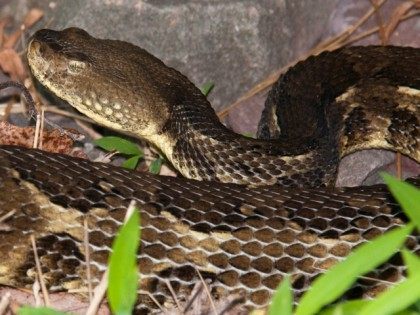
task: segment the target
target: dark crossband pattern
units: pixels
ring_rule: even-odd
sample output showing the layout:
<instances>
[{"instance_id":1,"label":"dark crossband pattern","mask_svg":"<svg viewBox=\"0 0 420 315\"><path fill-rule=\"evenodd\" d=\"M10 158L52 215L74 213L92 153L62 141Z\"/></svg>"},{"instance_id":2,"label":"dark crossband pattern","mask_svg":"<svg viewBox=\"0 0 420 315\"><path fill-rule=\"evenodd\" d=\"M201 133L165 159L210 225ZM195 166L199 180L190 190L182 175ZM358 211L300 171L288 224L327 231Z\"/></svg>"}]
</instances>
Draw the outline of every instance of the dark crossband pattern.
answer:
<instances>
[{"instance_id":1,"label":"dark crossband pattern","mask_svg":"<svg viewBox=\"0 0 420 315\"><path fill-rule=\"evenodd\" d=\"M211 290L216 299L233 292L245 292L248 307L261 307L267 304L273 291L284 276L290 273L296 298L302 294L317 275L348 255L352 248L405 222L406 218L392 199L384 186L338 189L292 189L272 187L251 189L233 184L212 183L133 172L113 166L35 150L2 146L0 152L0 216L12 210L17 212L6 222L8 229L0 232L0 255L10 259L2 259L0 265L0 283L22 287L30 287L35 278L35 263L29 241L30 233L36 234L39 255L47 284L52 291L86 287L85 260L83 241L83 219L87 216L89 224L90 254L94 285L98 283L101 273L105 269L112 240L123 219L130 200L136 200L141 212L142 228L141 248L138 258L141 277L138 311L142 313L157 308L146 293L151 293L161 304L172 305L173 301L164 280L169 280L181 300L188 298L194 285L198 281L197 270L206 278L211 280ZM400 256L396 255L388 262L359 280L345 296L354 298L373 296L404 276L404 269ZM413 235L407 242L408 249L420 253L420 238Z\"/></svg>"}]
</instances>

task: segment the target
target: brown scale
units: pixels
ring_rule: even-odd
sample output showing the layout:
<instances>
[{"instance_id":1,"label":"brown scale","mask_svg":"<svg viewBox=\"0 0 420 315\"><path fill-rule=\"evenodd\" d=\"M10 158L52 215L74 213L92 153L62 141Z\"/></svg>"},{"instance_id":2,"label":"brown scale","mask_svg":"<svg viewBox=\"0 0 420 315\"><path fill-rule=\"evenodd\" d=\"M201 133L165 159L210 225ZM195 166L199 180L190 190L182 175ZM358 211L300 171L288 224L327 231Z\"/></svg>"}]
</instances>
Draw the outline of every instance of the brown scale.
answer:
<instances>
[{"instance_id":1,"label":"brown scale","mask_svg":"<svg viewBox=\"0 0 420 315\"><path fill-rule=\"evenodd\" d=\"M144 139L157 146L183 175L194 179L225 182L257 186L277 184L290 187L302 186L313 187L331 185L335 182L339 158L360 149L383 148L398 151L420 162L418 137L419 131L419 95L414 92L419 89L420 49L405 47L348 47L311 57L293 67L276 82L268 96L260 124L258 136L267 140L250 139L236 134L224 127L202 93L184 76L144 50L126 42L94 38L82 29L70 28L61 31L41 30L35 33L28 47L28 60L32 73L47 89L99 123Z\"/></svg>"},{"instance_id":2,"label":"brown scale","mask_svg":"<svg viewBox=\"0 0 420 315\"><path fill-rule=\"evenodd\" d=\"M113 166L27 149L3 146L0 150L0 216L12 210L17 212L4 222L5 226L0 232L0 256L9 258L0 262L0 284L30 288L36 276L33 254L27 232L35 233L40 260L47 284L52 291L86 288L86 281L83 236L83 219L87 216L89 226L90 254L94 285L98 282L106 264L113 236L124 219L127 204L132 198L138 201L142 217L142 237L138 260L141 274L139 299L137 309L140 314L156 310L156 306L144 292L150 292L161 304L172 305L173 301L164 280L169 279L180 301L187 300L198 278L196 269L211 282L211 291L216 300L232 292L245 292L247 307L261 307L267 304L273 291L286 274L291 274L296 298L302 295L316 276L348 255L355 246L405 222L405 217L382 185L376 186L335 190L327 189L249 188L231 184L209 183L177 178L167 178L144 173L132 173ZM399 281L405 272L400 255L395 255L391 260L360 279L345 296L354 298L373 296L384 290L392 282ZM420 238L413 234L407 242L407 247L414 252L420 253ZM74 191L68 202L55 203L62 191ZM84 193L73 187L72 182L84 183ZM82 201L94 205L107 205L86 209ZM63 173L70 180L63 184ZM43 181L39 181L41 168ZM72 172L67 172L71 164Z\"/></svg>"},{"instance_id":3,"label":"brown scale","mask_svg":"<svg viewBox=\"0 0 420 315\"><path fill-rule=\"evenodd\" d=\"M97 39L80 29L72 28L61 31L39 30L29 44L27 56L32 73L46 88L101 124L145 139L157 146L183 175L212 182L201 182L152 176L60 156L9 148L4 148L0 162L0 185L6 189L5 203L0 199L1 210L16 209L17 213L6 222L10 231L0 234L2 244L23 244L15 248L5 247L1 254L12 258L0 264L0 283L22 286L30 284L35 275L26 232L34 232L39 240L51 236L64 236L52 242L54 249L40 249L53 290L86 286L83 264L83 218L88 218L93 260L100 265L95 270L95 282L103 270L115 231L123 220L130 199L137 200L142 212L142 223L145 234L140 251L141 289L154 295L160 303L173 304L164 280L169 278L180 299L188 297L197 278L195 268L213 282L211 292L218 299L231 292L246 291L248 307L258 307L268 303L273 289L286 273L291 273L296 299L306 290L315 277L344 257L354 247L406 221L383 187L360 187L353 189L291 189L296 186L313 187L328 186L334 183L339 159L348 153L365 148L383 148L398 151L419 161L419 90L420 50L406 47L349 47L311 57L292 68L278 80L269 94L259 127L259 137L272 140L254 140L236 135L223 126L201 92L185 77L139 47L120 41ZM369 281L361 279L348 294L354 297L374 295L388 286L382 279L396 280L403 276L400 259L396 257L376 270ZM156 306L142 291L137 309L143 313ZM246 184L251 187L276 184L284 187L264 187L253 189L235 185L224 185L216 182ZM64 244L76 254L64 259L58 254ZM414 235L407 246L418 252L419 239ZM57 274L54 260L69 273Z\"/></svg>"}]
</instances>

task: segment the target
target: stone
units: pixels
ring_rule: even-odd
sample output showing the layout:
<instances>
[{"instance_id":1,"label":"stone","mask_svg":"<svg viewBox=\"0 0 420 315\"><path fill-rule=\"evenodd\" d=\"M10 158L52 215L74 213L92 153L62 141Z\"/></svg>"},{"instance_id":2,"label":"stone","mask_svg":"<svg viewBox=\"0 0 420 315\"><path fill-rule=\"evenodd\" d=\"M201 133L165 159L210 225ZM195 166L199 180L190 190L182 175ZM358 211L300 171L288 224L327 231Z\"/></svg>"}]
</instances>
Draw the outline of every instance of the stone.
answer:
<instances>
[{"instance_id":1,"label":"stone","mask_svg":"<svg viewBox=\"0 0 420 315\"><path fill-rule=\"evenodd\" d=\"M38 7L46 11L45 19L36 25L31 32L48 24L49 28L59 29L71 26L77 26L85 29L95 36L118 39L131 42L142 47L185 74L198 86L210 81L216 85L209 97L214 108L219 111L226 105L234 101L256 83L260 81L300 53L306 51L319 39L327 24L328 19L338 0L288 0L242 0L188 1L158 0L149 1L125 0L74 0L70 1L62 0L51 1L45 0L22 0L10 1L0 0L0 4L4 4L0 14L8 13L13 15L16 21L20 21L29 8Z\"/></svg>"}]
</instances>

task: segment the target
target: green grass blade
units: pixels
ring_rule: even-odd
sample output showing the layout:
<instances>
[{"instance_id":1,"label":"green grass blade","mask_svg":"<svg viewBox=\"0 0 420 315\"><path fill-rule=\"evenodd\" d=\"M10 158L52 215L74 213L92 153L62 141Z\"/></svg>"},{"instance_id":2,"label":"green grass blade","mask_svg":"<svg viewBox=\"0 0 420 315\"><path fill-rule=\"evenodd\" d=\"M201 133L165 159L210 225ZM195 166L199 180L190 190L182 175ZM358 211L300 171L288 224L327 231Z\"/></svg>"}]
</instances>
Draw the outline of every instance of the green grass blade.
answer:
<instances>
[{"instance_id":1,"label":"green grass blade","mask_svg":"<svg viewBox=\"0 0 420 315\"><path fill-rule=\"evenodd\" d=\"M208 96L211 91L214 87L214 83L212 82L208 82L206 83L201 87L201 91L204 96Z\"/></svg>"},{"instance_id":2,"label":"green grass blade","mask_svg":"<svg viewBox=\"0 0 420 315\"><path fill-rule=\"evenodd\" d=\"M361 308L367 305L367 304L371 302L367 300L350 300L330 307L320 312L319 315L358 315Z\"/></svg>"},{"instance_id":3,"label":"green grass blade","mask_svg":"<svg viewBox=\"0 0 420 315\"><path fill-rule=\"evenodd\" d=\"M127 160L122 163L122 167L133 170L136 169L136 168L141 157L142 156L136 155L132 157L127 159Z\"/></svg>"},{"instance_id":4,"label":"green grass blade","mask_svg":"<svg viewBox=\"0 0 420 315\"><path fill-rule=\"evenodd\" d=\"M404 211L410 219L417 227L420 231L420 190L408 183L400 181L392 176L385 173L381 173L381 174L389 189Z\"/></svg>"},{"instance_id":5,"label":"green grass blade","mask_svg":"<svg viewBox=\"0 0 420 315\"><path fill-rule=\"evenodd\" d=\"M133 308L137 298L138 272L136 255L139 244L140 234L140 219L137 207L130 218L121 228L113 243L113 250L110 256L109 263L109 282L107 294L109 303L113 314L123 315L127 315L131 314Z\"/></svg>"},{"instance_id":6,"label":"green grass blade","mask_svg":"<svg viewBox=\"0 0 420 315\"><path fill-rule=\"evenodd\" d=\"M413 304L420 299L420 274L418 271L416 275L407 279L403 282L391 288L380 295L374 300L365 307L358 313L361 315L379 315L394 314L397 312L404 310L409 306Z\"/></svg>"},{"instance_id":7,"label":"green grass blade","mask_svg":"<svg viewBox=\"0 0 420 315\"><path fill-rule=\"evenodd\" d=\"M24 306L19 309L18 312L19 315L65 315L67 314L68 315L68 313L63 313L47 307L30 307Z\"/></svg>"},{"instance_id":8,"label":"green grass blade","mask_svg":"<svg viewBox=\"0 0 420 315\"><path fill-rule=\"evenodd\" d=\"M96 145L107 151L117 151L120 153L128 155L134 155L143 156L143 152L137 147L137 145L125 139L119 137L111 136L107 136L109 137L105 137L95 140L94 143Z\"/></svg>"},{"instance_id":9,"label":"green grass blade","mask_svg":"<svg viewBox=\"0 0 420 315\"><path fill-rule=\"evenodd\" d=\"M149 171L154 174L159 174L163 163L163 159L160 157L159 157L156 159L150 164Z\"/></svg>"},{"instance_id":10,"label":"green grass blade","mask_svg":"<svg viewBox=\"0 0 420 315\"><path fill-rule=\"evenodd\" d=\"M407 268L409 278L410 277L414 276L420 273L420 259L419 257L408 250L403 248L402 253L403 258L406 266Z\"/></svg>"},{"instance_id":11,"label":"green grass blade","mask_svg":"<svg viewBox=\"0 0 420 315\"><path fill-rule=\"evenodd\" d=\"M286 315L291 315L293 306L293 298L289 278L287 275L280 284L275 293L272 300L270 305L268 315L275 315L279 314Z\"/></svg>"},{"instance_id":12,"label":"green grass blade","mask_svg":"<svg viewBox=\"0 0 420 315\"><path fill-rule=\"evenodd\" d=\"M334 301L346 291L355 281L357 277L366 273L387 260L402 245L408 234L412 231L413 227L410 223L408 226L396 228L373 240L360 246L343 261L334 266L324 274L316 279L309 290L302 298L296 310L296 315L300 315L315 314L324 306Z\"/></svg>"}]
</instances>

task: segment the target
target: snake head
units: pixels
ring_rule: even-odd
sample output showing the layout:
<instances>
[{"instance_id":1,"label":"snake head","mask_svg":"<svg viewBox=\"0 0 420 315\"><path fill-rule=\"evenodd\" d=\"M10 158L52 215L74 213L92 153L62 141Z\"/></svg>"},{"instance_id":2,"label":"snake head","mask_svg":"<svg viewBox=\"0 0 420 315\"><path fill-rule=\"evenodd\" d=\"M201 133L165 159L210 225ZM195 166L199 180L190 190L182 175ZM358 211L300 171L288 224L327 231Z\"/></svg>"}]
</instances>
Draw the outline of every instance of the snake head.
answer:
<instances>
[{"instance_id":1,"label":"snake head","mask_svg":"<svg viewBox=\"0 0 420 315\"><path fill-rule=\"evenodd\" d=\"M37 31L30 40L27 51L28 62L31 70L36 79L50 91L89 117L101 124L119 131L141 137L154 143L159 147L160 135L171 111L169 98L165 88L172 85L172 78L167 75L167 67L159 60L140 48L122 41L99 39L90 36L86 31L76 28L68 28L61 31L45 29Z\"/></svg>"}]
</instances>

